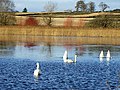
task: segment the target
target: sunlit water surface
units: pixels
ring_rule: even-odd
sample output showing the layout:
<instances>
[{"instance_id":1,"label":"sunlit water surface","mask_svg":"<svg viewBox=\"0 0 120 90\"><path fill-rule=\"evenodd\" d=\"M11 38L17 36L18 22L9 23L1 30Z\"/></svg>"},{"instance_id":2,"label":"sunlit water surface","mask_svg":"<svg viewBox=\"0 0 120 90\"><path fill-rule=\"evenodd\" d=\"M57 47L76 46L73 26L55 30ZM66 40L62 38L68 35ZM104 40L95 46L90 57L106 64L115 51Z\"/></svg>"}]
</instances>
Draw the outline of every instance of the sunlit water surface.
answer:
<instances>
[{"instance_id":1,"label":"sunlit water surface","mask_svg":"<svg viewBox=\"0 0 120 90\"><path fill-rule=\"evenodd\" d=\"M58 45L56 44L52 45L48 43L31 43L5 42L1 42L0 49L0 90L46 90L50 89L53 90L57 89L64 90L117 90L117 89L120 85L120 46L104 45L66 45L68 44ZM74 54L77 54L77 62L75 63L64 63L62 58L65 50L68 50L68 58L73 59L74 59ZM111 55L112 57L108 63L104 57L102 61L98 58L101 50L104 50L104 55L106 55L108 49L109 50L111 51ZM36 62L40 62L41 74L38 78L33 77L33 73L36 68Z\"/></svg>"}]
</instances>

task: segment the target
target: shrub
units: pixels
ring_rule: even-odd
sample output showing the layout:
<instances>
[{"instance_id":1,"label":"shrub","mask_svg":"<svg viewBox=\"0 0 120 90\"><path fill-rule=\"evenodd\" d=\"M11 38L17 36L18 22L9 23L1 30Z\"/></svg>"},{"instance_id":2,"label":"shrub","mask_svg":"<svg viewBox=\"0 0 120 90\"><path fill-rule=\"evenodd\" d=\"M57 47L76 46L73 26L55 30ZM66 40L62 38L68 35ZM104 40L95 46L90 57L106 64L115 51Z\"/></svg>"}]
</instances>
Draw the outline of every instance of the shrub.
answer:
<instances>
[{"instance_id":1,"label":"shrub","mask_svg":"<svg viewBox=\"0 0 120 90\"><path fill-rule=\"evenodd\" d=\"M95 27L100 28L111 28L112 26L112 28L116 27L115 24L116 23L117 23L118 22L114 19L116 18L112 18L111 15L100 15L102 16L98 16L87 24L88 27L93 27L97 28ZM117 24L116 24L116 25L117 25Z\"/></svg>"},{"instance_id":2,"label":"shrub","mask_svg":"<svg viewBox=\"0 0 120 90\"><path fill-rule=\"evenodd\" d=\"M25 24L27 26L37 26L38 25L38 21L34 18L32 17L30 17L26 19Z\"/></svg>"},{"instance_id":3,"label":"shrub","mask_svg":"<svg viewBox=\"0 0 120 90\"><path fill-rule=\"evenodd\" d=\"M69 17L65 20L64 24L64 27L72 27L73 25L73 19L72 21L71 17Z\"/></svg>"},{"instance_id":4,"label":"shrub","mask_svg":"<svg viewBox=\"0 0 120 90\"><path fill-rule=\"evenodd\" d=\"M15 25L16 21L15 16L15 14L10 12L5 13L7 12L1 12L0 15L0 25Z\"/></svg>"}]
</instances>

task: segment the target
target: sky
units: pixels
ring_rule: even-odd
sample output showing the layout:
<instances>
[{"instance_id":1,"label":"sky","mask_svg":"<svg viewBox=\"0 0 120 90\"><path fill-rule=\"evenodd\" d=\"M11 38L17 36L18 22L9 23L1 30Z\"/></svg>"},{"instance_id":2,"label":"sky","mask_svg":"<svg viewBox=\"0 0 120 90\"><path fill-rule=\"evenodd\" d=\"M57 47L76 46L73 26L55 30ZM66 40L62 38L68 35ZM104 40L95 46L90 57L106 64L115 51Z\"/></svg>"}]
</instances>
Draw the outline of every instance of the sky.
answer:
<instances>
[{"instance_id":1,"label":"sky","mask_svg":"<svg viewBox=\"0 0 120 90\"><path fill-rule=\"evenodd\" d=\"M75 6L77 1L80 1L78 0L11 0L14 2L15 6L15 10L19 11L19 12L23 11L23 8L27 8L28 12L41 12L45 11L44 8L44 7L46 4L46 3L50 1L57 4L57 7L56 11L62 11L70 9L70 10L75 11ZM100 2L104 2L105 3L109 6L110 6L110 8L106 10L120 9L120 0L84 0L85 3L91 2L89 1L95 2L96 7L95 8L98 12L100 9L98 6Z\"/></svg>"}]
</instances>

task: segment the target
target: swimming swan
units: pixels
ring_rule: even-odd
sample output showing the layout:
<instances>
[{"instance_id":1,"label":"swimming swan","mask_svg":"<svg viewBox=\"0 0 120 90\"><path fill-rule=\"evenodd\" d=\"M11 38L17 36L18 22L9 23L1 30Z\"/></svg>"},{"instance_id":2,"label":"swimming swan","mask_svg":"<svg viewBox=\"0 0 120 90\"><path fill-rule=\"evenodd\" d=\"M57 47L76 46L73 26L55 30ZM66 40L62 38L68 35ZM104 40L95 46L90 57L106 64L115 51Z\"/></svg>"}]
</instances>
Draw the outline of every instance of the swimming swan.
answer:
<instances>
[{"instance_id":1,"label":"swimming swan","mask_svg":"<svg viewBox=\"0 0 120 90\"><path fill-rule=\"evenodd\" d=\"M39 63L36 63L37 67L36 66L36 70L34 70L34 76L37 77L40 75Z\"/></svg>"},{"instance_id":2,"label":"swimming swan","mask_svg":"<svg viewBox=\"0 0 120 90\"><path fill-rule=\"evenodd\" d=\"M110 51L108 49L106 57L107 62L108 61L110 61L111 55L110 56Z\"/></svg>"},{"instance_id":3,"label":"swimming swan","mask_svg":"<svg viewBox=\"0 0 120 90\"><path fill-rule=\"evenodd\" d=\"M64 62L69 63L76 63L76 61L77 55L75 55L75 59L73 60L69 59L65 59Z\"/></svg>"},{"instance_id":4,"label":"swimming swan","mask_svg":"<svg viewBox=\"0 0 120 90\"><path fill-rule=\"evenodd\" d=\"M103 51L101 51L99 57L99 58L103 58L104 56Z\"/></svg>"},{"instance_id":5,"label":"swimming swan","mask_svg":"<svg viewBox=\"0 0 120 90\"><path fill-rule=\"evenodd\" d=\"M106 58L110 58L111 56L110 55L110 51L108 49L107 53Z\"/></svg>"},{"instance_id":6,"label":"swimming swan","mask_svg":"<svg viewBox=\"0 0 120 90\"><path fill-rule=\"evenodd\" d=\"M99 57L100 61L101 62L102 62L104 57L103 51L103 49L100 53Z\"/></svg>"},{"instance_id":7,"label":"swimming swan","mask_svg":"<svg viewBox=\"0 0 120 90\"><path fill-rule=\"evenodd\" d=\"M64 60L68 58L67 49L64 53L63 57L63 61Z\"/></svg>"},{"instance_id":8,"label":"swimming swan","mask_svg":"<svg viewBox=\"0 0 120 90\"><path fill-rule=\"evenodd\" d=\"M67 52L66 50L63 56L63 59L65 63L76 63L76 61L77 55L75 53L75 59L73 60L67 58Z\"/></svg>"}]
</instances>

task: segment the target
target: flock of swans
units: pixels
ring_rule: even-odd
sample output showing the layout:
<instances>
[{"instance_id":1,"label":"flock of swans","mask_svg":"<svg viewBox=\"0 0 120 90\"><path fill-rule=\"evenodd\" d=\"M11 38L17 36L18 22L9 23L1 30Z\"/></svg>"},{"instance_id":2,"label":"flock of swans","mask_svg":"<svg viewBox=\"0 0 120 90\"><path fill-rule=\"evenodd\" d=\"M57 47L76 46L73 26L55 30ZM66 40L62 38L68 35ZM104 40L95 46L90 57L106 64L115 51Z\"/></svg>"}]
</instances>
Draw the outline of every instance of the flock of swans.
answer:
<instances>
[{"instance_id":1,"label":"flock of swans","mask_svg":"<svg viewBox=\"0 0 120 90\"><path fill-rule=\"evenodd\" d=\"M77 59L77 55L75 53L74 60L70 59L68 59L68 54L67 49L64 53L63 57L63 61L66 63L76 63ZM106 58L107 61L110 61L111 56L110 55L110 51L108 49L107 54L105 57L104 54L103 50L101 51L99 57L101 62L103 59L104 58ZM39 63L37 61L36 66L37 66L35 70L34 71L34 76L37 77L41 74L40 67Z\"/></svg>"},{"instance_id":2,"label":"flock of swans","mask_svg":"<svg viewBox=\"0 0 120 90\"><path fill-rule=\"evenodd\" d=\"M107 58L105 59L109 62L111 57L110 52L108 49L107 54L105 57L104 54L103 49L100 53L99 57L101 62L102 60L103 62L103 58Z\"/></svg>"},{"instance_id":3,"label":"flock of swans","mask_svg":"<svg viewBox=\"0 0 120 90\"><path fill-rule=\"evenodd\" d=\"M77 54L76 56L75 54L75 59L74 60L68 59L68 54L67 50L66 50L63 56L63 59L65 63L76 63ZM33 75L35 75L33 76L37 78L41 73L40 66L38 62L36 64L36 70L35 68Z\"/></svg>"}]
</instances>

